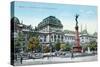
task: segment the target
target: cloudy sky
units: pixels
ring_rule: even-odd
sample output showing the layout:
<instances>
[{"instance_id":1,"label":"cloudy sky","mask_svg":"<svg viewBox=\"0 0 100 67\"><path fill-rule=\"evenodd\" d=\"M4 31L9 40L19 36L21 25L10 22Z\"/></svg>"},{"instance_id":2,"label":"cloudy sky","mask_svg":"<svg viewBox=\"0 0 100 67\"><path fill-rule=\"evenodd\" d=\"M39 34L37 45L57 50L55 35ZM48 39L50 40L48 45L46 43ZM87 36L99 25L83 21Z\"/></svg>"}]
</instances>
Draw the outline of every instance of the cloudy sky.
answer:
<instances>
[{"instance_id":1,"label":"cloudy sky","mask_svg":"<svg viewBox=\"0 0 100 67\"><path fill-rule=\"evenodd\" d=\"M19 18L20 22L24 21L23 22L23 23L29 25L31 24L33 27L33 28L39 24L39 22L40 22L45 18L52 15L53 16L54 16L59 19L62 23L64 27L62 28L65 30L73 30L74 32L75 22L75 14L79 14L79 18L78 18L80 30L81 32L81 28L83 30L87 28L88 32L91 34L95 32L97 32L97 8L96 6L80 5L63 4L58 4L42 3L26 2L15 2L14 7L15 7L14 10L15 8L15 13L14 15Z\"/></svg>"}]
</instances>

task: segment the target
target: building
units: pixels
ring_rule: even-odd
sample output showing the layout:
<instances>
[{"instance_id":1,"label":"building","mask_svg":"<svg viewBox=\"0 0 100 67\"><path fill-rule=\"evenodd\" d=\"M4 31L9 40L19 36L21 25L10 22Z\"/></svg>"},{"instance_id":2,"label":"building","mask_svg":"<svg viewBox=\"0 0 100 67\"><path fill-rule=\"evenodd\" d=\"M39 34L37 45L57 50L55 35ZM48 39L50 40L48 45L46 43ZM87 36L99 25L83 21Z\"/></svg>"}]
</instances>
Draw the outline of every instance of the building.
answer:
<instances>
[{"instance_id":1,"label":"building","mask_svg":"<svg viewBox=\"0 0 100 67\"><path fill-rule=\"evenodd\" d=\"M62 30L63 30L63 25L62 25L60 20L53 16L50 16L44 19L43 20L43 21L38 24L38 28L39 34L40 43L43 45L48 45L49 47L51 43L53 46L56 42L57 44L57 41L63 42L63 36L64 34Z\"/></svg>"},{"instance_id":2,"label":"building","mask_svg":"<svg viewBox=\"0 0 100 67\"><path fill-rule=\"evenodd\" d=\"M34 30L33 29L31 25L26 25L22 23L24 22L20 23L19 19L15 17L11 19L13 19L13 20L12 24L14 25L12 31L11 30L12 34L12 35L14 39L15 44L18 38L20 32L22 35L21 34L20 39L22 36L22 40L21 42L22 46L21 47L21 51L25 51L26 48L27 50L28 45L28 41L30 37L32 37L31 35L33 34L34 37L36 33L37 35L38 33L39 42L40 40L40 45L45 46L49 46L49 47L54 45L59 42L62 43L68 44L67 43L71 45L72 46L76 45L75 44L75 31L65 30L63 30L63 25L62 25L60 20L54 16L50 16L42 20ZM86 29L84 30L80 32L79 31L80 41L80 45L83 46L87 45L92 41L96 41L97 43L97 32L93 33L95 34L90 34L86 31L88 30Z\"/></svg>"},{"instance_id":3,"label":"building","mask_svg":"<svg viewBox=\"0 0 100 67\"><path fill-rule=\"evenodd\" d=\"M39 35L40 43L43 45L51 45L49 44L55 45L53 44L57 43L58 40L60 43L68 43L73 46L74 44L75 46L75 31L65 30L63 30L63 25L62 25L60 20L57 18L53 16L50 16L46 18L38 24L38 30L40 34ZM96 40L94 41L97 41L97 33L91 34L90 35L87 31L87 29L84 30L80 32L79 31L80 41L80 45L82 46L87 45L91 42L90 41Z\"/></svg>"},{"instance_id":4,"label":"building","mask_svg":"<svg viewBox=\"0 0 100 67\"><path fill-rule=\"evenodd\" d=\"M95 32L94 34L90 34L86 31L88 30L87 29L83 30L80 34L80 42L81 46L83 46L87 45L92 41L96 41L97 43L97 33Z\"/></svg>"},{"instance_id":5,"label":"building","mask_svg":"<svg viewBox=\"0 0 100 67\"><path fill-rule=\"evenodd\" d=\"M22 23L24 22L21 23L19 19L16 17L14 17L10 20L12 20L11 23L13 27L12 26L11 33L11 37L14 37L11 39L14 39L14 43L15 49L18 49L21 51L25 51L27 47L28 41L30 37L30 33L33 33L33 30L31 25L26 25ZM20 43L22 46L15 46L18 45ZM22 40L19 40L20 39ZM17 51L18 51L19 50L17 50Z\"/></svg>"},{"instance_id":6,"label":"building","mask_svg":"<svg viewBox=\"0 0 100 67\"><path fill-rule=\"evenodd\" d=\"M64 37L63 42L66 43L67 43L73 46L75 43L75 32L73 31L68 30L64 30Z\"/></svg>"},{"instance_id":7,"label":"building","mask_svg":"<svg viewBox=\"0 0 100 67\"><path fill-rule=\"evenodd\" d=\"M96 32L93 34L89 34L86 29L82 31L81 30L79 37L80 35L80 45L83 46L87 45L92 41L96 41L97 43L97 32ZM65 30L64 39L64 43L68 43L72 45L76 44L75 43L75 32L73 31Z\"/></svg>"}]
</instances>

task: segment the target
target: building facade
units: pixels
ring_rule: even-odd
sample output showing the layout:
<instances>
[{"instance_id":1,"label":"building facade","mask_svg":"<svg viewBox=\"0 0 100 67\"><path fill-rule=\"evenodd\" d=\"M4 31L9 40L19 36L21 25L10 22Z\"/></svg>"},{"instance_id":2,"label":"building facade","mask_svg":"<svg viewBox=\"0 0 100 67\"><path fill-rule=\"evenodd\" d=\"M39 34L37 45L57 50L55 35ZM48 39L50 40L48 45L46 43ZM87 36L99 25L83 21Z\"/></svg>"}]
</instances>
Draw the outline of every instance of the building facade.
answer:
<instances>
[{"instance_id":1,"label":"building facade","mask_svg":"<svg viewBox=\"0 0 100 67\"><path fill-rule=\"evenodd\" d=\"M36 30L35 29L33 30L31 25L26 25L22 23L20 23L19 19L15 17L13 19L14 26L13 28L15 29L12 29L12 33L15 45L17 42L19 36L20 38L20 40L22 36L22 40L21 42L22 46L21 47L21 51L25 51L26 48L27 50L29 38L33 36L30 36L32 33L34 37L35 36L34 33L37 32L39 34L38 37L40 42L39 43L40 45L45 46L52 46L59 42L62 43L68 44L67 43L71 45L72 46L76 45L75 44L75 31L65 30L63 30L63 25L62 25L60 20L54 16L50 16L46 18L41 21L36 28ZM92 41L96 41L97 43L97 32L96 32L93 34L89 34L86 29L84 30L79 33L80 39L80 45L83 46L87 45ZM22 34L20 37L19 34L20 33Z\"/></svg>"},{"instance_id":2,"label":"building facade","mask_svg":"<svg viewBox=\"0 0 100 67\"><path fill-rule=\"evenodd\" d=\"M31 25L26 25L20 22L20 21L17 17L13 17L11 20L13 21L11 21L13 28L11 31L11 35L13 38L11 39L14 39L14 46L16 47L14 47L16 51L20 51L18 50L22 51L25 51L26 50L28 45L27 45L30 37L30 33L33 33L33 30ZM16 46L19 45L20 44L20 46Z\"/></svg>"},{"instance_id":3,"label":"building facade","mask_svg":"<svg viewBox=\"0 0 100 67\"><path fill-rule=\"evenodd\" d=\"M43 20L43 21L38 24L38 28L39 34L40 43L43 45L48 45L49 47L51 43L52 45L56 43L57 43L57 41L63 42L63 36L64 34L62 30L63 30L63 25L62 25L60 20L53 16L50 16L44 19Z\"/></svg>"},{"instance_id":4,"label":"building facade","mask_svg":"<svg viewBox=\"0 0 100 67\"><path fill-rule=\"evenodd\" d=\"M75 46L75 31L65 30L63 30L63 25L62 25L60 20L53 16L50 16L44 19L43 20L43 21L38 24L38 28L39 34L40 43L43 45L51 45L49 44L53 45L58 42L57 41L61 42L59 43L68 43L73 46L74 44ZM97 33L91 34L88 33L86 29L84 30L80 32L79 31L80 41L80 45L82 46L87 45L91 42L89 41L93 41L93 40L97 42Z\"/></svg>"}]
</instances>

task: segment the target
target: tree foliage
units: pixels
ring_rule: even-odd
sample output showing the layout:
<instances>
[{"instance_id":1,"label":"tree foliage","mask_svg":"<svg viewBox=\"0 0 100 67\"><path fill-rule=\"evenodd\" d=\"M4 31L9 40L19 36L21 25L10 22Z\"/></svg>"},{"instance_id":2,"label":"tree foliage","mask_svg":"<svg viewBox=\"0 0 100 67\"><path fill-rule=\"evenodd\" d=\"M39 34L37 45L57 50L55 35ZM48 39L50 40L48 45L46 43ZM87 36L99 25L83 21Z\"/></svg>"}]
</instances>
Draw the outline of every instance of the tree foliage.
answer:
<instances>
[{"instance_id":1,"label":"tree foliage","mask_svg":"<svg viewBox=\"0 0 100 67\"><path fill-rule=\"evenodd\" d=\"M29 50L34 51L36 50L37 47L38 49L39 45L39 39L37 37L33 37L29 39L28 48Z\"/></svg>"},{"instance_id":2,"label":"tree foliage","mask_svg":"<svg viewBox=\"0 0 100 67\"><path fill-rule=\"evenodd\" d=\"M60 44L61 44L58 40L57 43L55 45L55 50L58 51L60 50Z\"/></svg>"},{"instance_id":3,"label":"tree foliage","mask_svg":"<svg viewBox=\"0 0 100 67\"><path fill-rule=\"evenodd\" d=\"M23 42L24 36L22 32L19 32L17 37L16 38L14 44L15 42L14 46L15 48L15 52L19 52L18 53L20 52L23 45Z\"/></svg>"},{"instance_id":4,"label":"tree foliage","mask_svg":"<svg viewBox=\"0 0 100 67\"><path fill-rule=\"evenodd\" d=\"M61 50L64 50L65 48L65 44L61 44L60 46Z\"/></svg>"},{"instance_id":5,"label":"tree foliage","mask_svg":"<svg viewBox=\"0 0 100 67\"><path fill-rule=\"evenodd\" d=\"M90 41L90 42L86 47L86 51L88 47L89 47L91 51L97 50L97 42L95 41Z\"/></svg>"},{"instance_id":6,"label":"tree foliage","mask_svg":"<svg viewBox=\"0 0 100 67\"><path fill-rule=\"evenodd\" d=\"M45 53L50 52L50 50L49 46L44 46L44 49L43 49Z\"/></svg>"},{"instance_id":7,"label":"tree foliage","mask_svg":"<svg viewBox=\"0 0 100 67\"><path fill-rule=\"evenodd\" d=\"M71 50L71 46L68 42L65 46L65 51L70 51Z\"/></svg>"},{"instance_id":8,"label":"tree foliage","mask_svg":"<svg viewBox=\"0 0 100 67\"><path fill-rule=\"evenodd\" d=\"M60 48L61 48L62 51L70 51L71 47L69 43L65 44L61 44Z\"/></svg>"}]
</instances>

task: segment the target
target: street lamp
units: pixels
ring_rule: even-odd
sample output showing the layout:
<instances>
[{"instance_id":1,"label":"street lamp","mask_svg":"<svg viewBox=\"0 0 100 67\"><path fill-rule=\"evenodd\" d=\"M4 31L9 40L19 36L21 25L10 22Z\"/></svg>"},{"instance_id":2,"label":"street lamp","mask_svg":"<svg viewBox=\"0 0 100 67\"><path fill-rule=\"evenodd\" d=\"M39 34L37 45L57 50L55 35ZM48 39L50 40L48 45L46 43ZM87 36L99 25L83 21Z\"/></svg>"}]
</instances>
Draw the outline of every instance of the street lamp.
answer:
<instances>
[{"instance_id":1,"label":"street lamp","mask_svg":"<svg viewBox=\"0 0 100 67\"><path fill-rule=\"evenodd\" d=\"M49 38L50 48L50 54L52 57L52 48L51 37L51 33L49 33L50 38L49 36L50 40Z\"/></svg>"}]
</instances>

